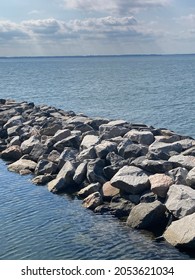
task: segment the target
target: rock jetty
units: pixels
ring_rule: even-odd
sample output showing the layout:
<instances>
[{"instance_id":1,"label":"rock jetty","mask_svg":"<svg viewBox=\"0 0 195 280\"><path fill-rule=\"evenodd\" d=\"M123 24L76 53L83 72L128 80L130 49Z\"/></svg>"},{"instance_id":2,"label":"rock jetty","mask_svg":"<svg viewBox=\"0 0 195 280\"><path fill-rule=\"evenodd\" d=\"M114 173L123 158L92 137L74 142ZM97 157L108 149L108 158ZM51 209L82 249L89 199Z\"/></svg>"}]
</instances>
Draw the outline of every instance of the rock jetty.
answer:
<instances>
[{"instance_id":1,"label":"rock jetty","mask_svg":"<svg viewBox=\"0 0 195 280\"><path fill-rule=\"evenodd\" d=\"M109 213L125 221L127 225L133 228L150 230L163 237L171 244L180 248L195 248L195 140L190 137L179 135L167 129L150 127L146 125L129 123L123 120L111 120L104 118L93 118L70 111L65 111L46 105L36 106L32 103L0 99L0 157L8 163L8 170L24 175L33 174L32 183L39 185L47 185L49 191L55 194L60 193L73 193L83 200L83 206L97 213Z\"/></svg>"}]
</instances>

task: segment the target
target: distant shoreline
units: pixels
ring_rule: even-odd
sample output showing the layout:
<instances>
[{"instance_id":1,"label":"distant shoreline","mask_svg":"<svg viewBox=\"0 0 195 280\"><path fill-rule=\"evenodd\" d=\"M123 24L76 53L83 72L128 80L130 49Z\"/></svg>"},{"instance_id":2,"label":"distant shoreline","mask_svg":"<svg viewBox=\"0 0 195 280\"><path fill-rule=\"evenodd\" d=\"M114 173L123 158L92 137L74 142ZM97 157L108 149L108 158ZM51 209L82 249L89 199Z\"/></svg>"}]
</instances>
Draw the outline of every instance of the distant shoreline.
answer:
<instances>
[{"instance_id":1,"label":"distant shoreline","mask_svg":"<svg viewBox=\"0 0 195 280\"><path fill-rule=\"evenodd\" d=\"M61 56L0 56L0 59L15 59L28 58L26 59L39 58L43 59L52 58L89 58L114 57L158 57L175 56L195 56L195 53L191 53L187 54L183 53L185 54L130 54L112 55L83 55Z\"/></svg>"}]
</instances>

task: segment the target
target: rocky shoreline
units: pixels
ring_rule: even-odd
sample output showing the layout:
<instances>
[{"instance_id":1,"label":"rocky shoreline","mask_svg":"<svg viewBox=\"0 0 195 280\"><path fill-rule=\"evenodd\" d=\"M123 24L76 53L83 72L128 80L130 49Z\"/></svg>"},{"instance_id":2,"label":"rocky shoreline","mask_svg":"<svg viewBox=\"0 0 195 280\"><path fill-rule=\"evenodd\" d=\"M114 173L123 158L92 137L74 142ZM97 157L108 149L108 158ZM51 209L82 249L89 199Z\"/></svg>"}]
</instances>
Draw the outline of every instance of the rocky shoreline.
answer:
<instances>
[{"instance_id":1,"label":"rocky shoreline","mask_svg":"<svg viewBox=\"0 0 195 280\"><path fill-rule=\"evenodd\" d=\"M160 129L141 124L134 124L121 120L111 120L103 118L91 118L82 114L76 114L71 111L67 112L47 105L36 106L32 103L0 99L0 157L8 163L8 170L24 175L30 173L34 174L32 182L38 185L47 185L49 191L55 194L60 193L73 193L83 200L83 206L97 213L109 213L125 221L129 227L151 231L176 247L193 250L195 249L195 140L190 137L179 135L167 129Z\"/></svg>"}]
</instances>

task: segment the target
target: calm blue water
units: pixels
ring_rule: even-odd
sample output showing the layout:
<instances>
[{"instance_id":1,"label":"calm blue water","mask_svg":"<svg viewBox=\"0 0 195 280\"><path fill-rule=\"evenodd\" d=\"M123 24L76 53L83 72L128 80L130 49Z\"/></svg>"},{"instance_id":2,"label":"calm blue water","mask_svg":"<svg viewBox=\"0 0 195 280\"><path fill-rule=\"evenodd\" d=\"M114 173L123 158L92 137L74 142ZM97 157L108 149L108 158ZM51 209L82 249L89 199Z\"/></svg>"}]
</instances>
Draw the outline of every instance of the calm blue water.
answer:
<instances>
[{"instance_id":1,"label":"calm blue water","mask_svg":"<svg viewBox=\"0 0 195 280\"><path fill-rule=\"evenodd\" d=\"M33 101L37 104L47 104L68 110L72 110L78 113L82 112L90 116L98 116L112 118L120 118L133 122L141 122L158 127L164 127L174 130L179 133L194 136L195 81L194 77L195 69L195 56L168 56L158 57L116 57L72 58L40 58L0 59L0 98L10 98L22 101ZM158 243L148 234L132 230L116 219L108 215L101 216L82 208L81 201L65 196L59 196L49 193L45 187L39 187L32 185L28 176L22 177L16 174L7 172L4 162L0 161L0 259L185 259L189 257L163 242Z\"/></svg>"}]
</instances>

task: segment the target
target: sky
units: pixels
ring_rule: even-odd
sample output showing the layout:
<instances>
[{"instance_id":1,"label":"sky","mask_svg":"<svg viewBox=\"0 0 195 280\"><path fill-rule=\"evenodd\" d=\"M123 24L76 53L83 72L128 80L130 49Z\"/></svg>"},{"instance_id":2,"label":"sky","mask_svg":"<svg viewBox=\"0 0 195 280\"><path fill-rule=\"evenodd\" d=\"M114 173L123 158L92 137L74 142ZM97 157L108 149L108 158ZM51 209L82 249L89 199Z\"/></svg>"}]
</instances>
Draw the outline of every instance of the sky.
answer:
<instances>
[{"instance_id":1,"label":"sky","mask_svg":"<svg viewBox=\"0 0 195 280\"><path fill-rule=\"evenodd\" d=\"M0 56L63 56L86 55L110 55L133 54L168 54L195 53L195 0L9 0L3 1L0 1Z\"/></svg>"}]
</instances>

